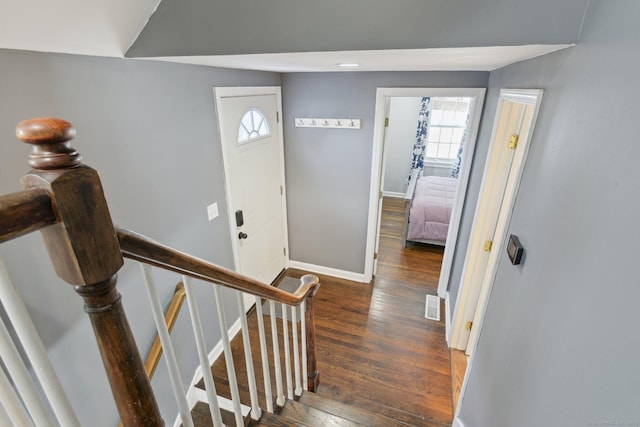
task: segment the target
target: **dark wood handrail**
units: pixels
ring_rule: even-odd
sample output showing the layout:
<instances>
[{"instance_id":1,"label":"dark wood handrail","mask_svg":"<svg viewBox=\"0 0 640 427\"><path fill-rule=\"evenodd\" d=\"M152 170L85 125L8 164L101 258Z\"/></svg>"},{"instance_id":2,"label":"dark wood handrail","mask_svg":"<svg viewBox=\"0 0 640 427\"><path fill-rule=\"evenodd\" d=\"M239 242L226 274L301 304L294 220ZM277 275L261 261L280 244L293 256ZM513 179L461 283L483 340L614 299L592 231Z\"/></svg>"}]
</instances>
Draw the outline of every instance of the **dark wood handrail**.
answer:
<instances>
[{"instance_id":1,"label":"dark wood handrail","mask_svg":"<svg viewBox=\"0 0 640 427\"><path fill-rule=\"evenodd\" d=\"M123 260L98 173L82 163L80 154L70 145L76 131L68 121L52 118L39 118L22 121L17 127L16 134L20 140L30 145L29 163L33 170L20 181L26 192L3 198L2 218L6 218L9 225L0 227L3 236L11 238L40 228L57 275L72 286L84 301L85 310L91 322L116 405L124 425L128 427L149 426L159 427L164 426L156 400L125 314L122 299L117 289L117 273L123 264Z\"/></svg>"},{"instance_id":2,"label":"dark wood handrail","mask_svg":"<svg viewBox=\"0 0 640 427\"><path fill-rule=\"evenodd\" d=\"M0 243L5 242L56 223L57 219L52 204L51 198L46 190L40 189L32 189L6 195L0 196Z\"/></svg>"},{"instance_id":3,"label":"dark wood handrail","mask_svg":"<svg viewBox=\"0 0 640 427\"><path fill-rule=\"evenodd\" d=\"M137 233L124 229L116 227L117 235L122 253L124 257L211 283L217 284L285 304L296 306L301 304L312 293L319 283L318 277L311 275L305 275L300 278L301 282L298 288L293 294L269 285L247 277L230 270L189 255L164 245Z\"/></svg>"},{"instance_id":4,"label":"dark wood handrail","mask_svg":"<svg viewBox=\"0 0 640 427\"><path fill-rule=\"evenodd\" d=\"M211 283L218 284L263 298L290 305L297 306L306 301L306 327L308 382L310 390L315 391L318 381L316 355L313 299L320 285L317 276L304 275L297 290L290 293L163 245L134 232L114 227L98 173L82 163L80 154L70 145L76 131L67 121L53 118L38 118L22 121L15 132L20 140L30 145L29 164L33 169L21 181L24 191L0 197L0 243L40 229L58 277L71 284L84 301L85 309L93 327L96 340L122 422L127 426L164 426L151 385L125 314L121 296L117 289L117 273L122 266L124 257Z\"/></svg>"}]
</instances>

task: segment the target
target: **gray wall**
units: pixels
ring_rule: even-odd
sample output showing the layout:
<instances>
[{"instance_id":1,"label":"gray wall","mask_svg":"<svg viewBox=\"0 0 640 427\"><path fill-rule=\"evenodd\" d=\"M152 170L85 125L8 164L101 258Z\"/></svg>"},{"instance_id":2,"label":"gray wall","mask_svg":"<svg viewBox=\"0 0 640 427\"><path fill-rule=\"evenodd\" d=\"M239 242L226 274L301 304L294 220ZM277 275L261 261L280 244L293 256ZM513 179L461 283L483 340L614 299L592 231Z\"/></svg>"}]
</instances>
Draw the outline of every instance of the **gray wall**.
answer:
<instances>
[{"instance_id":1,"label":"gray wall","mask_svg":"<svg viewBox=\"0 0 640 427\"><path fill-rule=\"evenodd\" d=\"M290 250L290 258L294 260L359 273L364 273L365 249L372 153L376 87L486 87L488 72L381 72L357 73L296 73L283 75L283 108ZM349 117L362 119L362 130L338 130L294 127L294 117Z\"/></svg>"},{"instance_id":2,"label":"gray wall","mask_svg":"<svg viewBox=\"0 0 640 427\"><path fill-rule=\"evenodd\" d=\"M492 124L499 87L544 88L545 94L509 230L519 236L525 248L524 264L514 268L502 254L460 416L466 427L634 425L640 421L640 396L638 358L640 342L632 320L640 299L640 282L635 265L640 243L638 188L640 148L637 135L640 59L637 53L640 42L640 5L635 0L593 1L579 44L576 48L521 63L492 73L484 126Z\"/></svg>"},{"instance_id":3,"label":"gray wall","mask_svg":"<svg viewBox=\"0 0 640 427\"><path fill-rule=\"evenodd\" d=\"M418 97L395 97L390 99L389 112L389 124L385 138L385 165L383 187L384 191L399 193L405 193L407 189L407 179L410 171L413 147L415 143L417 122L422 98Z\"/></svg>"},{"instance_id":4,"label":"gray wall","mask_svg":"<svg viewBox=\"0 0 640 427\"><path fill-rule=\"evenodd\" d=\"M163 0L127 54L132 57L143 56L210 55L293 52L425 48L442 47L499 46L529 44L566 44L576 42L587 0L539 0L534 2L526 0L428 0L397 0L392 2L384 0L327 0L320 2L303 2L295 0L272 0L264 3L251 0Z\"/></svg>"},{"instance_id":5,"label":"gray wall","mask_svg":"<svg viewBox=\"0 0 640 427\"><path fill-rule=\"evenodd\" d=\"M24 118L47 115L65 118L75 125L78 135L74 144L86 162L100 172L114 222L152 237L167 244L227 267L233 267L224 191L221 155L216 126L212 88L217 85L280 85L278 74L239 71L151 62L0 50L0 132L1 144L0 195L19 190L19 178L28 171L26 160L29 147L15 140L15 125ZM36 234L0 245L0 251L26 302L83 425L114 426L117 416L88 320L82 309L82 302L70 286L56 278L40 237ZM119 275L124 304L144 358L153 338L152 321L138 266L128 262ZM173 333L185 383L190 381L198 362L185 309ZM153 382L167 425L172 424L177 413L164 366L160 365ZM204 320L209 325L207 340L210 348L220 339L211 292L202 287L198 293ZM157 274L163 304L167 303L179 278L175 275ZM205 206L215 201L219 204L220 218L207 223ZM238 317L234 298L225 292L230 323Z\"/></svg>"}]
</instances>

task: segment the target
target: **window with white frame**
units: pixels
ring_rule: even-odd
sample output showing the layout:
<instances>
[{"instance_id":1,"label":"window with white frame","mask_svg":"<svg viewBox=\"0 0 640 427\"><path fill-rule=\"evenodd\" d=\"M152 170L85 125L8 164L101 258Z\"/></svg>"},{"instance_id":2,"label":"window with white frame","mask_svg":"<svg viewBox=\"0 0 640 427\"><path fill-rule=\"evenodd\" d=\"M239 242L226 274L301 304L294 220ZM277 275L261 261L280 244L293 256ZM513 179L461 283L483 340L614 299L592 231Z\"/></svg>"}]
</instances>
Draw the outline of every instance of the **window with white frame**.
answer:
<instances>
[{"instance_id":1,"label":"window with white frame","mask_svg":"<svg viewBox=\"0 0 640 427\"><path fill-rule=\"evenodd\" d=\"M465 97L432 97L430 101L430 109L428 130L425 153L425 162L435 164L451 164L455 162L460 144L464 136L467 124L470 103L473 98Z\"/></svg>"},{"instance_id":2,"label":"window with white frame","mask_svg":"<svg viewBox=\"0 0 640 427\"><path fill-rule=\"evenodd\" d=\"M242 145L260 138L270 136L270 130L268 121L263 112L252 106L244 115L239 126L238 133L238 145Z\"/></svg>"}]
</instances>

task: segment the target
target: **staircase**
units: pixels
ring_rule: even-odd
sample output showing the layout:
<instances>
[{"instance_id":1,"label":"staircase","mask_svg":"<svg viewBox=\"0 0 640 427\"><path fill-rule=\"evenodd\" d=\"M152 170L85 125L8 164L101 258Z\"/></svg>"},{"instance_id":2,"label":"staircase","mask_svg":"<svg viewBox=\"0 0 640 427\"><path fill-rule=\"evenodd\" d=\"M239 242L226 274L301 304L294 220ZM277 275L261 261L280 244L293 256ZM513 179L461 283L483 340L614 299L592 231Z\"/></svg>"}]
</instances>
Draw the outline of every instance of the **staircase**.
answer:
<instances>
[{"instance_id":1,"label":"staircase","mask_svg":"<svg viewBox=\"0 0 640 427\"><path fill-rule=\"evenodd\" d=\"M259 421L246 420L246 425L251 426L275 427L292 426L321 427L353 427L357 426L382 427L408 427L409 425L355 406L342 403L332 399L309 392L304 392L298 400L287 400L284 406L274 413L263 413ZM205 403L198 403L192 411L195 427L208 427L213 426L209 414L209 409ZM233 414L224 411L222 420L228 425L233 425Z\"/></svg>"},{"instance_id":2,"label":"staircase","mask_svg":"<svg viewBox=\"0 0 640 427\"><path fill-rule=\"evenodd\" d=\"M181 422L184 426L399 426L444 427L444 423L431 421L388 404L387 399L368 400L366 391L377 377L369 372L364 373L358 392L345 394L331 384L320 386L316 342L315 298L320 286L318 277L304 273L282 279L278 286L263 283L161 244L139 234L113 225L98 173L82 163L80 155L70 144L76 133L70 123L59 119L39 118L22 122L17 129L18 138L33 147L28 161L33 170L21 180L24 191L0 196L0 244L37 230L41 232L58 276L71 285L84 302L123 425L127 427L169 426L173 420L163 420L149 378L153 374L154 362L145 368L129 325L117 286L117 274L126 258L140 263L142 278L148 297ZM0 259L0 301L6 309L15 338L6 329L5 318L0 319L0 359L11 379L0 368L0 390L4 412L0 412L0 425L80 427L79 422L47 358L47 354L17 291ZM180 372L180 353L175 351L154 275L154 268L176 273L182 279L202 380L186 394ZM213 349L207 348L198 306L207 304L196 295L201 290L212 291L214 306L203 309L217 313L223 354L210 366L218 346ZM231 339L224 309L236 304L239 313L245 313L244 294L254 295L256 304L248 316L240 316L235 337ZM342 363L329 365L326 369L347 369L333 381L352 381L349 375L358 363L347 356ZM409 376L394 393L403 396L424 386ZM226 300L219 293L222 287L229 289ZM385 372L394 374L395 365L389 365ZM334 351L326 348L322 354L326 358ZM378 386L388 390L388 385L377 380ZM342 290L337 298L345 299Z\"/></svg>"}]
</instances>

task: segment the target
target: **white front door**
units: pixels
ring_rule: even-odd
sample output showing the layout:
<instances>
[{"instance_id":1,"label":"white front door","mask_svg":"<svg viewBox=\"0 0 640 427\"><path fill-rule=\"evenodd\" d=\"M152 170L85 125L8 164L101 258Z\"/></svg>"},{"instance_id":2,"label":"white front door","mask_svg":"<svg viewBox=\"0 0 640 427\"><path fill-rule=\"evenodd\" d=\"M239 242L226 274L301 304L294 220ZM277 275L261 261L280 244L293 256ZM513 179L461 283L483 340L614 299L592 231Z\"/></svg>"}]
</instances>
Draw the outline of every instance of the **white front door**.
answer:
<instances>
[{"instance_id":1,"label":"white front door","mask_svg":"<svg viewBox=\"0 0 640 427\"><path fill-rule=\"evenodd\" d=\"M216 88L216 98L224 164L228 207L236 271L267 284L271 283L287 265L287 242L284 191L283 144L281 126L279 122L280 88ZM232 96L238 92L245 92L255 89L256 95ZM249 308L251 299L245 297L245 307ZM274 93L259 94L270 89Z\"/></svg>"}]
</instances>

